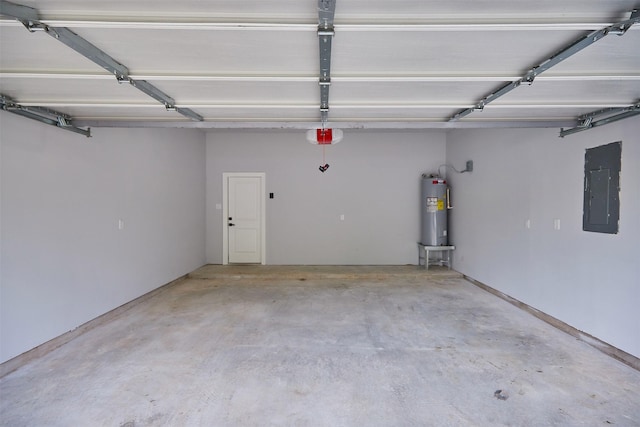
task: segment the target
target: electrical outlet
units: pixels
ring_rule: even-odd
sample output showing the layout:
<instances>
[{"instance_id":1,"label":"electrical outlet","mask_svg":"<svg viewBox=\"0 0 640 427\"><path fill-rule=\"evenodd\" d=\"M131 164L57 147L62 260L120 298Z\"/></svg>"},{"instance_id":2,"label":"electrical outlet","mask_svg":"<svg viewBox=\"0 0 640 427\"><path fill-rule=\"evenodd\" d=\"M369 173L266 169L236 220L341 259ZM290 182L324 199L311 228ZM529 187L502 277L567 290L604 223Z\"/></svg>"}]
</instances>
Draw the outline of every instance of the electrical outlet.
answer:
<instances>
[{"instance_id":1,"label":"electrical outlet","mask_svg":"<svg viewBox=\"0 0 640 427\"><path fill-rule=\"evenodd\" d=\"M472 160L468 160L466 163L466 172L470 172L473 171L473 162Z\"/></svg>"}]
</instances>

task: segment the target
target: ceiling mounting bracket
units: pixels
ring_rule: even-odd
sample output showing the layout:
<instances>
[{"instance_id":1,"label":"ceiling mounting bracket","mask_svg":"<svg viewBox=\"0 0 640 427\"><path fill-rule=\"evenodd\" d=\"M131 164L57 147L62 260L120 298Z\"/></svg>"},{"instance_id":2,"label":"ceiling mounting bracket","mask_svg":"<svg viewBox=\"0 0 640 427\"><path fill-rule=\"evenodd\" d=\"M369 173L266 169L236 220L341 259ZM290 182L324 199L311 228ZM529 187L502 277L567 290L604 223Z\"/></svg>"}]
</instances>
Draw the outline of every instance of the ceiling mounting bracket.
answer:
<instances>
[{"instance_id":1,"label":"ceiling mounting bracket","mask_svg":"<svg viewBox=\"0 0 640 427\"><path fill-rule=\"evenodd\" d=\"M36 9L6 1L0 1L0 14L3 15L15 18L25 26L31 32L38 29L40 23L38 14Z\"/></svg>"},{"instance_id":2,"label":"ceiling mounting bracket","mask_svg":"<svg viewBox=\"0 0 640 427\"><path fill-rule=\"evenodd\" d=\"M89 137L91 136L90 128L84 129L78 127L73 124L73 119L68 115L48 108L33 106L22 106L10 97L0 94L0 109L18 115L53 126Z\"/></svg>"},{"instance_id":3,"label":"ceiling mounting bracket","mask_svg":"<svg viewBox=\"0 0 640 427\"><path fill-rule=\"evenodd\" d=\"M4 0L0 0L0 14L11 17L19 21L31 32L41 30L69 47L114 75L119 83L128 82L134 87L163 104L170 111L175 111L195 121L204 121L203 117L188 108L175 107L175 100L150 83L144 80L135 80L129 77L129 72L128 68L94 45L66 27L51 27L40 21L37 10L29 7L12 3Z\"/></svg>"},{"instance_id":4,"label":"ceiling mounting bracket","mask_svg":"<svg viewBox=\"0 0 640 427\"><path fill-rule=\"evenodd\" d=\"M334 21L336 0L318 0L318 28L317 32L319 40L319 54L320 74L319 78L320 94L320 111L322 127L324 128L328 120L329 106L329 90L331 83L331 53L332 41L335 34L334 27Z\"/></svg>"},{"instance_id":5,"label":"ceiling mounting bracket","mask_svg":"<svg viewBox=\"0 0 640 427\"><path fill-rule=\"evenodd\" d=\"M638 115L640 115L640 99L634 104L627 107L611 108L607 108L591 112L578 117L577 119L578 123L575 127L567 129L562 128L559 136L563 137L586 130Z\"/></svg>"},{"instance_id":6,"label":"ceiling mounting bracket","mask_svg":"<svg viewBox=\"0 0 640 427\"><path fill-rule=\"evenodd\" d=\"M507 83L485 97L472 107L460 111L449 118L449 122L456 121L465 117L475 111L481 111L489 103L508 93L522 84L526 84L531 85L536 77L554 66L587 47L600 40L609 34L623 35L631 26L640 22L640 9L634 9L631 13L629 19L592 32L560 50L548 59L536 66L532 68L520 79Z\"/></svg>"}]
</instances>

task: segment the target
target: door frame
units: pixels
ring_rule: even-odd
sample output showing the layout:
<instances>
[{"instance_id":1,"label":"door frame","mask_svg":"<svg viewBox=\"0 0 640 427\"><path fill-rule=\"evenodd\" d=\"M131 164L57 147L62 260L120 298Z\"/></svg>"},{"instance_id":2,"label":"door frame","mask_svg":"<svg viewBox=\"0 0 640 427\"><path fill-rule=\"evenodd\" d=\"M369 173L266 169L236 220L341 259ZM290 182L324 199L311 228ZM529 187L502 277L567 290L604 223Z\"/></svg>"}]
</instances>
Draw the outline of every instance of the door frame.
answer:
<instances>
[{"instance_id":1,"label":"door frame","mask_svg":"<svg viewBox=\"0 0 640 427\"><path fill-rule=\"evenodd\" d=\"M261 225L261 259L260 264L265 265L266 263L266 173L262 172L236 172L228 173L226 172L222 174L223 176L223 215L222 219L223 235L223 255L222 264L225 265L229 264L228 231L228 183L230 177L240 177L261 178Z\"/></svg>"}]
</instances>

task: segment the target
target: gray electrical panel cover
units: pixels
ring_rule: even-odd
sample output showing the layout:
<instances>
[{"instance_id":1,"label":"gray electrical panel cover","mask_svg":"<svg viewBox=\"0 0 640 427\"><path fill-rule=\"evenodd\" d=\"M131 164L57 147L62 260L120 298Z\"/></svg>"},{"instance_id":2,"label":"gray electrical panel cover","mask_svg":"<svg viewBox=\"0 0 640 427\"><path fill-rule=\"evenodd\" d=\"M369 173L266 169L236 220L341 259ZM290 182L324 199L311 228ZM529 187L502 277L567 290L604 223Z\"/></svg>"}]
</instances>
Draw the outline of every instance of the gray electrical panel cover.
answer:
<instances>
[{"instance_id":1,"label":"gray electrical panel cover","mask_svg":"<svg viewBox=\"0 0 640 427\"><path fill-rule=\"evenodd\" d=\"M588 149L585 154L584 198L583 215L583 230L588 231L613 234L618 233L619 211L619 196L621 161L621 141Z\"/></svg>"}]
</instances>

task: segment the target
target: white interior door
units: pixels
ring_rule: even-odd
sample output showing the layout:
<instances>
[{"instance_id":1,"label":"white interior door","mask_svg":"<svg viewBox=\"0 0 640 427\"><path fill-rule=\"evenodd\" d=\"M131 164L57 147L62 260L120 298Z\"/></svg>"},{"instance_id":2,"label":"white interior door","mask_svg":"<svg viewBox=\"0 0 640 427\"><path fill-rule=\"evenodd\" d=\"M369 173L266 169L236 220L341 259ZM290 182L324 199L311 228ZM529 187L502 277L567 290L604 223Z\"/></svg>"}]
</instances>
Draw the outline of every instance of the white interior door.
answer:
<instances>
[{"instance_id":1,"label":"white interior door","mask_svg":"<svg viewBox=\"0 0 640 427\"><path fill-rule=\"evenodd\" d=\"M225 219L227 258L228 263L259 263L264 264L264 197L264 174L225 174L227 215Z\"/></svg>"}]
</instances>

